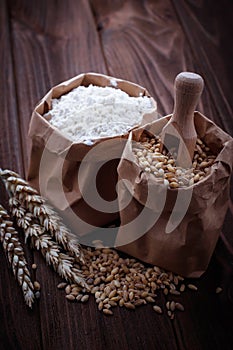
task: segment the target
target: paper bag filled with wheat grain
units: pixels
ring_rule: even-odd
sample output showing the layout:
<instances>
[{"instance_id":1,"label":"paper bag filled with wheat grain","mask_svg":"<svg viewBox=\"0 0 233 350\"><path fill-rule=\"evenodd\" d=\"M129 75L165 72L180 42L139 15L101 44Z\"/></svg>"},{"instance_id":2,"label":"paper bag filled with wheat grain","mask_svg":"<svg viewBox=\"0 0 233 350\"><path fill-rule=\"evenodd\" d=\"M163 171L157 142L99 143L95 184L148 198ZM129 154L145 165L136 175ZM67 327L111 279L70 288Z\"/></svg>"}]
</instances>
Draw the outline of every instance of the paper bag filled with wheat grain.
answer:
<instances>
[{"instance_id":1,"label":"paper bag filled with wheat grain","mask_svg":"<svg viewBox=\"0 0 233 350\"><path fill-rule=\"evenodd\" d=\"M194 111L199 97L203 88L203 81L200 76L192 73L182 73L176 77L175 86L175 105L173 114L162 118L131 132L118 167L119 181L118 197L121 223L115 244L119 249L148 263L154 264L187 277L199 277L206 269L217 242L228 206L229 192L229 184L233 161L233 139L210 120L200 113Z\"/></svg>"}]
</instances>

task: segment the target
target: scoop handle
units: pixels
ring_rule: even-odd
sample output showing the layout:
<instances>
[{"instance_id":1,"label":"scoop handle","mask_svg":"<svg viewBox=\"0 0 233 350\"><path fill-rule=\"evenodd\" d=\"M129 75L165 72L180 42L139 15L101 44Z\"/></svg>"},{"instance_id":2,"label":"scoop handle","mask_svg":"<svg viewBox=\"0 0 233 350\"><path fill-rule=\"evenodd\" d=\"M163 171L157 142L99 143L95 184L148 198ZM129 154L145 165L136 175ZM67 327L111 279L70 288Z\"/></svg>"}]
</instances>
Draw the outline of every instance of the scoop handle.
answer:
<instances>
[{"instance_id":1,"label":"scoop handle","mask_svg":"<svg viewBox=\"0 0 233 350\"><path fill-rule=\"evenodd\" d=\"M194 112L202 92L204 86L204 82L201 76L195 73L187 72L182 72L178 74L175 80L175 101L173 114L170 122L175 122L183 137L184 141L197 136L196 133L194 123Z\"/></svg>"}]
</instances>

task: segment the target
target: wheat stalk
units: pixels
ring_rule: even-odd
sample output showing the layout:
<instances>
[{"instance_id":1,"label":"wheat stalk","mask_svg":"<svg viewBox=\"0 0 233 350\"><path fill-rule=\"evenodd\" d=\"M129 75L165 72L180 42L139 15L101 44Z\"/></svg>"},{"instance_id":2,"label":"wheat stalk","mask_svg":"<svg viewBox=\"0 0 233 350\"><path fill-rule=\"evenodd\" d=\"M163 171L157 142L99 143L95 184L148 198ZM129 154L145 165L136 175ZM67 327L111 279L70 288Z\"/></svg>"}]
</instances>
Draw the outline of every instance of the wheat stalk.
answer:
<instances>
[{"instance_id":1,"label":"wheat stalk","mask_svg":"<svg viewBox=\"0 0 233 350\"><path fill-rule=\"evenodd\" d=\"M13 223L10 217L7 212L1 204L0 207L0 239L9 262L12 268L12 270L18 282L21 287L26 304L31 308L34 301L34 287L31 278L30 273L27 267L27 264L22 246L19 240L18 232L14 229Z\"/></svg>"},{"instance_id":2,"label":"wheat stalk","mask_svg":"<svg viewBox=\"0 0 233 350\"><path fill-rule=\"evenodd\" d=\"M22 228L25 234L25 242L27 242L30 236L31 245L36 249L40 250L45 259L48 264L52 266L57 273L68 281L70 282L79 284L86 288L87 286L85 280L83 279L81 271L74 266L76 261L75 257L74 257L62 252L62 247L58 243L54 241L49 233L44 226L40 225L40 219L36 220L33 214L32 214L26 209L22 207L20 202L17 198L13 197L8 201L12 210L12 214L16 220L17 226Z\"/></svg>"},{"instance_id":3,"label":"wheat stalk","mask_svg":"<svg viewBox=\"0 0 233 350\"><path fill-rule=\"evenodd\" d=\"M63 246L64 250L68 251L68 252L78 260L83 263L85 263L83 253L80 246L77 238L62 222L62 220L52 207L46 203L46 200L40 196L37 191L33 188L23 179L16 173L12 171L8 170L0 170L0 177L2 178L11 197L14 197L19 200L20 204L27 209L29 213L31 213L34 218L39 219L40 225L49 233L54 237L57 242Z\"/></svg>"},{"instance_id":4,"label":"wheat stalk","mask_svg":"<svg viewBox=\"0 0 233 350\"><path fill-rule=\"evenodd\" d=\"M83 288L88 288L80 270L74 266L78 260L84 264L84 257L76 237L66 228L58 214L46 203L45 199L38 195L38 192L34 189L23 179L16 173L11 170L0 170L0 176L3 180L10 196L9 202L12 214L16 221L17 226L23 229L25 236L25 243L30 236L31 245L36 249L41 251L48 264L52 266L57 273L68 281L72 283L80 284ZM53 241L54 236L57 241Z\"/></svg>"}]
</instances>

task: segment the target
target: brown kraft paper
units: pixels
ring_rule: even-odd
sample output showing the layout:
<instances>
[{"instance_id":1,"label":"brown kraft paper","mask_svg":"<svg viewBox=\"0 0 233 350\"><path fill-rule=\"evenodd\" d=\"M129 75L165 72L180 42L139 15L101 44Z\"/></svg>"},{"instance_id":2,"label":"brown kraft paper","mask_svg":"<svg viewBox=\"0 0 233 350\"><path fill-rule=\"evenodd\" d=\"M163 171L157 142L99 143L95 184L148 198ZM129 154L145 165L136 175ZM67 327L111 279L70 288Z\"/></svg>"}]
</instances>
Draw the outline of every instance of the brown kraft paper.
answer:
<instances>
[{"instance_id":1,"label":"brown kraft paper","mask_svg":"<svg viewBox=\"0 0 233 350\"><path fill-rule=\"evenodd\" d=\"M135 257L147 263L153 264L187 277L198 277L203 274L207 267L217 242L228 206L230 177L233 163L233 139L211 121L198 112L195 112L195 126L199 136L217 157L208 175L197 183L187 188L171 189L166 189L165 185L156 183L154 176L142 171L137 164L132 151L132 141L140 141L144 126L131 132L118 167L119 183L118 199L119 203L121 224L116 239L115 245L118 249ZM158 135L171 116L167 116L151 123L146 126L146 130L154 135Z\"/></svg>"},{"instance_id":2,"label":"brown kraft paper","mask_svg":"<svg viewBox=\"0 0 233 350\"><path fill-rule=\"evenodd\" d=\"M104 75L92 73L88 73L79 75L52 88L38 104L32 114L29 130L29 135L32 140L32 145L28 175L29 182L33 186L54 205L76 233L80 235L90 232L96 227L100 227L106 225L119 218L118 204L111 210L114 212L107 212L108 208L108 201L116 201L117 167L129 133L115 137L105 138L101 138L94 140L92 145L88 145L84 143L73 142L65 136L56 128L49 123L49 117L42 116L51 109L51 102L52 98L58 98L80 85L87 86L91 84L104 87L111 86L113 81L115 86L132 96L150 96L148 92L143 87L124 80L114 78ZM100 197L107 201L100 211L98 202L94 201L94 203L88 202L83 198L83 194L94 197L92 185L96 187ZM151 114L144 114L143 123L146 123L157 118L156 107L156 102L152 99L154 110ZM82 169L79 181L78 176L82 163ZM94 176L97 168L99 171L96 177ZM80 183L82 183L82 190L80 190Z\"/></svg>"}]
</instances>

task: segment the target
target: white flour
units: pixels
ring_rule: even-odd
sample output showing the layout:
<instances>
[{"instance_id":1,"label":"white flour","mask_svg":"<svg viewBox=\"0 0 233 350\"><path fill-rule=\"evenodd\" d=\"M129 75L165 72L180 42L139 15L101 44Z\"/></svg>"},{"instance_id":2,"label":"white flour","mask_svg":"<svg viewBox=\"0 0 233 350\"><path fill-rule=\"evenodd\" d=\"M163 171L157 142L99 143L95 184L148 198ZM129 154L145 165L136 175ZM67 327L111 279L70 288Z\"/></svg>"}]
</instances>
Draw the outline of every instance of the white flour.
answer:
<instances>
[{"instance_id":1,"label":"white flour","mask_svg":"<svg viewBox=\"0 0 233 350\"><path fill-rule=\"evenodd\" d=\"M91 85L87 87L81 86L74 89L67 94L58 99L52 99L52 109L46 114L51 116L50 123L59 129L64 134L73 141L80 141L91 145L91 140L103 137L107 137L125 134L127 131L141 123L143 115L152 111L154 107L149 97L131 97L126 93L121 90L110 87L100 87Z\"/></svg>"}]
</instances>

